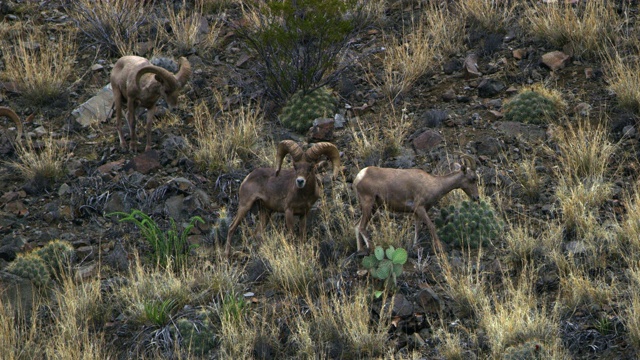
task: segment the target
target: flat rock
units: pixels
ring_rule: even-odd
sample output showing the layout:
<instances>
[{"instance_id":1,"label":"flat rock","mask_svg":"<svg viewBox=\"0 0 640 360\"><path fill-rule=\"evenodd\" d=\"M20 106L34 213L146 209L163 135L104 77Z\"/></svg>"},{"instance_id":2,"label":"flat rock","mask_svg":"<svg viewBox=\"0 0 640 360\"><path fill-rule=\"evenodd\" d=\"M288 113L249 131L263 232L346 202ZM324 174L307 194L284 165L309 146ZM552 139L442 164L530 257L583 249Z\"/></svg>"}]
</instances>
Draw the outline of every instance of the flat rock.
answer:
<instances>
[{"instance_id":1,"label":"flat rock","mask_svg":"<svg viewBox=\"0 0 640 360\"><path fill-rule=\"evenodd\" d=\"M159 159L159 153L155 150L150 150L136 156L124 166L123 170L128 171L133 170L138 172L142 174L147 174L152 171L161 168L161 165Z\"/></svg>"},{"instance_id":2,"label":"flat rock","mask_svg":"<svg viewBox=\"0 0 640 360\"><path fill-rule=\"evenodd\" d=\"M430 151L438 145L442 143L444 139L442 135L436 131L432 130L426 130L415 138L412 143L414 148L417 153L426 153Z\"/></svg>"},{"instance_id":3,"label":"flat rock","mask_svg":"<svg viewBox=\"0 0 640 360\"><path fill-rule=\"evenodd\" d=\"M79 123L82 127L86 127L98 124L107 120L110 115L113 102L113 94L110 83L108 85L104 87L93 97L88 100L77 108L73 110L71 114L74 116L76 122Z\"/></svg>"},{"instance_id":4,"label":"flat rock","mask_svg":"<svg viewBox=\"0 0 640 360\"><path fill-rule=\"evenodd\" d=\"M553 51L542 55L542 63L550 69L550 70L555 71L564 68L569 60L570 56L561 51Z\"/></svg>"},{"instance_id":5,"label":"flat rock","mask_svg":"<svg viewBox=\"0 0 640 360\"><path fill-rule=\"evenodd\" d=\"M497 95L501 92L506 88L505 84L503 82L496 79L488 78L484 78L478 85L478 96L485 98L489 98Z\"/></svg>"}]
</instances>

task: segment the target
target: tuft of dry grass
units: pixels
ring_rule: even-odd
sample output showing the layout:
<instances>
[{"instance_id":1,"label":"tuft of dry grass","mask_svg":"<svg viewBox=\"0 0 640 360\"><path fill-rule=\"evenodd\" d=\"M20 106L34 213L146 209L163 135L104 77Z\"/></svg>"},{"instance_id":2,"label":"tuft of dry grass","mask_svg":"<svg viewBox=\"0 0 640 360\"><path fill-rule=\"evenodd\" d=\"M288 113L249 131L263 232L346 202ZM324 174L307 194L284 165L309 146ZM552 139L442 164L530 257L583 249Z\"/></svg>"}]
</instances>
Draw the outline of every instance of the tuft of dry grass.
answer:
<instances>
[{"instance_id":1,"label":"tuft of dry grass","mask_svg":"<svg viewBox=\"0 0 640 360\"><path fill-rule=\"evenodd\" d=\"M318 237L322 236L330 239L335 242L344 253L349 253L356 250L356 243L354 235L354 227L355 209L350 198L351 194L349 190L349 184L342 182L334 182L331 192L326 196L319 198L319 217L323 234L316 235Z\"/></svg>"},{"instance_id":2,"label":"tuft of dry grass","mask_svg":"<svg viewBox=\"0 0 640 360\"><path fill-rule=\"evenodd\" d=\"M524 196L531 200L537 200L544 184L544 179L538 172L536 166L536 157L529 157L531 158L526 158L516 163L516 167L515 172L517 181L522 187Z\"/></svg>"},{"instance_id":3,"label":"tuft of dry grass","mask_svg":"<svg viewBox=\"0 0 640 360\"><path fill-rule=\"evenodd\" d=\"M32 29L22 29L24 34L18 37L16 44L11 45L4 41L2 43L4 55L5 67L2 77L8 80L15 81L24 98L36 105L40 105L49 103L64 95L67 90L66 84L74 71L76 48L75 36L69 31L51 35Z\"/></svg>"},{"instance_id":4,"label":"tuft of dry grass","mask_svg":"<svg viewBox=\"0 0 640 360\"><path fill-rule=\"evenodd\" d=\"M75 22L78 28L83 34L97 45L113 55L121 56L134 54L141 27L147 23L149 11L145 1L117 0L104 1L84 0L79 0L72 2L68 10L69 15Z\"/></svg>"},{"instance_id":5,"label":"tuft of dry grass","mask_svg":"<svg viewBox=\"0 0 640 360\"><path fill-rule=\"evenodd\" d=\"M485 274L475 269L481 269L482 253L482 249L480 248L474 259L470 251L462 260L462 264L455 266L450 262L445 253L441 253L437 254L439 263L446 283L445 290L454 302L454 312L459 318L474 317L479 315L481 310L489 300L487 292L485 288Z\"/></svg>"},{"instance_id":6,"label":"tuft of dry grass","mask_svg":"<svg viewBox=\"0 0 640 360\"><path fill-rule=\"evenodd\" d=\"M629 285L628 292L630 295L628 307L626 309L626 316L624 321L628 332L629 339L633 347L638 351L640 351L640 294L637 290L640 285L640 262L636 261L631 264L628 273L631 280Z\"/></svg>"},{"instance_id":7,"label":"tuft of dry grass","mask_svg":"<svg viewBox=\"0 0 640 360\"><path fill-rule=\"evenodd\" d=\"M625 251L628 263L633 263L640 260L639 253L640 255L640 183L636 183L634 187L634 191L633 195L626 195L624 202L626 206L626 217L622 222L619 229L620 236L625 245L626 250Z\"/></svg>"},{"instance_id":8,"label":"tuft of dry grass","mask_svg":"<svg viewBox=\"0 0 640 360\"><path fill-rule=\"evenodd\" d=\"M39 184L46 184L54 182L65 175L65 164L68 159L69 151L66 140L56 140L51 133L42 144L34 142L28 135L23 142L16 143L16 152L18 159L17 161L10 161L9 165L20 173L23 178L36 181Z\"/></svg>"},{"instance_id":9,"label":"tuft of dry grass","mask_svg":"<svg viewBox=\"0 0 640 360\"><path fill-rule=\"evenodd\" d=\"M273 231L269 231L261 236L265 237L260 248L260 256L266 260L271 270L268 279L272 286L288 294L296 296L301 296L310 291L315 291L319 281L321 273L317 258L317 251L311 239L307 239L303 244L290 242L290 236L280 229L273 227Z\"/></svg>"},{"instance_id":10,"label":"tuft of dry grass","mask_svg":"<svg viewBox=\"0 0 640 360\"><path fill-rule=\"evenodd\" d=\"M485 31L493 33L504 32L506 27L515 20L516 12L519 7L519 2L484 0L469 0L457 2L457 6L462 16L472 27L481 29Z\"/></svg>"},{"instance_id":11,"label":"tuft of dry grass","mask_svg":"<svg viewBox=\"0 0 640 360\"><path fill-rule=\"evenodd\" d=\"M542 253L542 244L539 238L534 237L531 231L535 227L532 223L525 223L512 226L504 237L505 246L509 258L512 264L518 268L522 268L533 262L537 254Z\"/></svg>"},{"instance_id":12,"label":"tuft of dry grass","mask_svg":"<svg viewBox=\"0 0 640 360\"><path fill-rule=\"evenodd\" d=\"M619 106L628 109L637 113L640 112L640 59L636 56L622 57L618 51L607 52L603 55L607 70L609 87L616 94L616 98ZM633 45L636 50L640 48L640 44L637 43Z\"/></svg>"},{"instance_id":13,"label":"tuft of dry grass","mask_svg":"<svg viewBox=\"0 0 640 360\"><path fill-rule=\"evenodd\" d=\"M220 27L218 23L211 24L206 27L202 26L208 22L202 15L204 12L205 0L196 0L193 5L193 9L188 9L186 0L183 0L181 9L176 11L173 6L166 6L166 17L171 31L169 32L166 26L159 26L160 32L162 37L176 48L177 52L184 54L196 51L200 54L206 54L214 47L219 35ZM208 28L208 33L202 31Z\"/></svg>"},{"instance_id":14,"label":"tuft of dry grass","mask_svg":"<svg viewBox=\"0 0 640 360\"><path fill-rule=\"evenodd\" d=\"M571 272L560 275L560 298L563 300L558 302L558 306L567 313L571 313L580 307L584 306L588 307L588 310L604 306L611 304L619 290L615 279L611 281L607 281L602 278L591 279L585 271L575 268Z\"/></svg>"},{"instance_id":15,"label":"tuft of dry grass","mask_svg":"<svg viewBox=\"0 0 640 360\"><path fill-rule=\"evenodd\" d=\"M558 199L565 226L569 229L578 231L580 236L586 235L593 231L598 224L598 211L605 201L610 198L612 188L612 184L608 182L602 181L593 182L589 184L577 183L561 178L556 191L556 196Z\"/></svg>"},{"instance_id":16,"label":"tuft of dry grass","mask_svg":"<svg viewBox=\"0 0 640 360\"><path fill-rule=\"evenodd\" d=\"M0 349L3 349L2 354L3 358L11 360L18 359L33 359L42 354L45 346L42 339L40 330L42 325L37 316L29 316L21 309L15 309L11 303L5 302L4 296L0 296ZM31 308L37 308L41 303L36 300Z\"/></svg>"},{"instance_id":17,"label":"tuft of dry grass","mask_svg":"<svg viewBox=\"0 0 640 360\"><path fill-rule=\"evenodd\" d=\"M240 168L253 154L253 148L261 138L263 123L263 117L260 110L251 104L243 106L235 111L226 110L222 95L218 94L216 98L217 102L216 106L218 113L214 116L205 102L199 102L194 109L194 121L196 132L196 144L192 146L195 161L201 168L213 171L227 171Z\"/></svg>"},{"instance_id":18,"label":"tuft of dry grass","mask_svg":"<svg viewBox=\"0 0 640 360\"><path fill-rule=\"evenodd\" d=\"M392 103L397 98L411 89L417 80L435 67L440 61L445 59L451 54L460 49L462 45L463 24L456 20L446 7L441 7L432 3L424 12L421 19L414 20L412 27L399 39L387 35L385 42L388 43L378 60L382 65L382 73L378 74L370 63L365 74L367 81L379 88Z\"/></svg>"},{"instance_id":19,"label":"tuft of dry grass","mask_svg":"<svg viewBox=\"0 0 640 360\"><path fill-rule=\"evenodd\" d=\"M616 12L615 6L612 2L590 1L582 2L575 6L563 1L555 2L531 2L521 21L521 26L532 35L547 43L551 43L556 49L563 49L566 45L574 56L581 57L596 57L605 52L608 45L614 43L623 28L623 20Z\"/></svg>"}]
</instances>

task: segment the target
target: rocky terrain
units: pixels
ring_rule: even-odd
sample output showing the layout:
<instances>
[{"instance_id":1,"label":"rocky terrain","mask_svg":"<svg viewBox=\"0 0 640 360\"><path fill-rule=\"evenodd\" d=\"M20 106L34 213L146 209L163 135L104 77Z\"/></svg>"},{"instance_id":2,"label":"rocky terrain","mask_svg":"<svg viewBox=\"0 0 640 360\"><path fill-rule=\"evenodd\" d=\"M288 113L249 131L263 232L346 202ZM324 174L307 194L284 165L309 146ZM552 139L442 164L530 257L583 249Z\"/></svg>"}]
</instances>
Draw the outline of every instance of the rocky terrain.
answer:
<instances>
[{"instance_id":1,"label":"rocky terrain","mask_svg":"<svg viewBox=\"0 0 640 360\"><path fill-rule=\"evenodd\" d=\"M609 141L618 147L609 162L610 196L598 210L596 223L621 223L627 211L625 196L633 191L637 176L637 114L617 105L616 94L610 90L606 67L599 58L571 56L570 52L526 35L516 24L499 34L487 33L469 34L463 50L444 60L416 81L411 90L394 99L391 106L408 124L400 149L390 154L380 149L361 158L353 149L357 144L353 130L360 120L366 125L387 112L390 105L380 90L367 81L364 67L384 46L384 33L400 32L410 15L422 12L428 1L389 1L384 25L371 25L357 34L346 51L359 60L330 85L339 100L337 114L302 135L287 129L278 120L279 105L269 99L252 71L259 59L247 50L233 30L242 19L239 3L229 2L228 8L203 16L202 21L221 24L217 47L203 54L196 49L185 53L165 49L169 57L187 56L194 72L180 99L181 103L172 114L161 105L152 134L152 151L133 153L121 151L111 109L110 72L117 58L82 42L76 55L76 79L72 79L66 97L37 107L25 100L13 80L4 78L0 84L0 105L14 108L23 120L34 114L24 125L26 134L41 148L49 137L65 146L64 175L54 182L39 178L26 178L10 164L19 160L13 145L14 128L9 119L0 118L0 270L5 268L20 254L36 249L55 239L70 241L76 252L74 267L81 282L99 277L103 287L115 286L132 269L136 254L150 251L136 227L105 215L139 209L167 228L172 218L183 228L194 215L205 219L189 233L189 242L208 254L218 252L223 244L217 231L220 218L236 214L238 188L243 178L256 167L273 165L271 149L258 149L230 171L212 171L197 165L190 148L195 143L194 106L200 99L214 104L214 93L221 94L225 110L231 112L252 101L261 104L266 122L258 146L270 146L287 138L303 143L331 141L341 150L344 178L331 183L325 173L325 197L343 201L335 209L350 209L345 216L355 222L360 214L350 184L361 167L372 165L403 168L416 167L438 174L447 173L460 152L476 157L482 195L510 227L526 222L534 237L542 236L550 223L563 222L558 199L558 148L553 136L563 122L577 123L586 119L604 124ZM473 315L465 317L446 285L447 279L424 231L420 249L410 249L411 227L403 245L409 249L409 261L397 285L388 332L388 357L446 358L438 328L459 333L463 359L491 358L490 342ZM626 329L626 295L618 294L612 299L577 306L558 317L556 338L567 357L578 359L631 359L637 356ZM559 91L566 104L565 114L552 125L505 120L503 107L522 87L541 82ZM319 208L315 210L312 225L322 267L334 269L325 283L341 277L345 292L367 281L355 251L355 237L350 247L328 237ZM517 279L523 268L510 265L508 248L500 237L480 254L447 245L445 251L453 267L475 266L496 289L506 287L506 278ZM247 241L236 240L230 262L242 272L239 288L260 308L279 303L283 295L264 280L269 270L259 258L260 247L246 249ZM157 352L148 349L157 334L147 327L132 327L116 313L93 327L120 359L139 352L152 359ZM24 1L8 1L0 6L4 24L24 21L37 26L67 26L73 22L63 7L46 0L24 12ZM563 295L560 265L544 260L536 262L531 284L544 307L552 308ZM609 284L629 284L623 259L607 259L606 265L590 268L593 276L612 279ZM520 165L532 159L542 183L533 195L524 184ZM563 249L569 258L586 254L581 239L567 230L563 235ZM262 358L280 358L290 356L284 346L257 344L252 356ZM384 304L380 299L372 305L373 313L383 313ZM630 22L634 22L638 6L625 3L629 9ZM327 357L357 358L361 356L328 352ZM394 229L404 218L391 216L388 226ZM160 11L166 2L156 2L151 11ZM607 319L606 329L596 326L601 319ZM274 216L273 223L284 224L282 216ZM430 214L435 218L441 209L437 206ZM456 201L444 199L443 207ZM9 288L6 274L2 286ZM225 358L214 350L214 358ZM213 256L210 262L223 261Z\"/></svg>"}]
</instances>

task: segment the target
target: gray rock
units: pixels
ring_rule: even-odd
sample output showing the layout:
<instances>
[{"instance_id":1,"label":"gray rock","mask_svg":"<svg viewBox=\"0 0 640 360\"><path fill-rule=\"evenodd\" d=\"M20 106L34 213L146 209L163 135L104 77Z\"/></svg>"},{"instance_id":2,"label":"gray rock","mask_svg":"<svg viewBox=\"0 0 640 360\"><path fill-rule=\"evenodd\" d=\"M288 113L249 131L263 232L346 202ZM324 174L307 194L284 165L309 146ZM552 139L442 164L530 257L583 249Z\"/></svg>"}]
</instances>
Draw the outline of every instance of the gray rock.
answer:
<instances>
[{"instance_id":1,"label":"gray rock","mask_svg":"<svg viewBox=\"0 0 640 360\"><path fill-rule=\"evenodd\" d=\"M93 126L107 120L110 115L113 102L113 94L110 83L108 85L104 87L93 97L72 111L75 121L83 127Z\"/></svg>"},{"instance_id":2,"label":"gray rock","mask_svg":"<svg viewBox=\"0 0 640 360\"><path fill-rule=\"evenodd\" d=\"M414 311L413 304L407 300L405 296L398 293L393 296L392 301L393 301L392 316L396 316L405 317L412 315Z\"/></svg>"},{"instance_id":3,"label":"gray rock","mask_svg":"<svg viewBox=\"0 0 640 360\"><path fill-rule=\"evenodd\" d=\"M501 141L491 136L483 136L476 142L475 146L477 150L477 155L483 155L491 157L496 156L501 152L503 146Z\"/></svg>"},{"instance_id":4,"label":"gray rock","mask_svg":"<svg viewBox=\"0 0 640 360\"><path fill-rule=\"evenodd\" d=\"M426 130L415 138L412 143L414 148L417 153L422 154L427 153L433 149L444 141L444 139L442 135L436 131L432 130Z\"/></svg>"},{"instance_id":5,"label":"gray rock","mask_svg":"<svg viewBox=\"0 0 640 360\"><path fill-rule=\"evenodd\" d=\"M497 95L501 92L506 88L505 84L501 81L495 79L489 78L485 78L479 83L478 88L478 96L485 98L489 98Z\"/></svg>"},{"instance_id":6,"label":"gray rock","mask_svg":"<svg viewBox=\"0 0 640 360\"><path fill-rule=\"evenodd\" d=\"M431 314L437 314L441 312L443 307L442 301L436 293L431 287L427 287L427 288L420 290L416 296L416 301L418 306L420 306L423 312Z\"/></svg>"}]
</instances>

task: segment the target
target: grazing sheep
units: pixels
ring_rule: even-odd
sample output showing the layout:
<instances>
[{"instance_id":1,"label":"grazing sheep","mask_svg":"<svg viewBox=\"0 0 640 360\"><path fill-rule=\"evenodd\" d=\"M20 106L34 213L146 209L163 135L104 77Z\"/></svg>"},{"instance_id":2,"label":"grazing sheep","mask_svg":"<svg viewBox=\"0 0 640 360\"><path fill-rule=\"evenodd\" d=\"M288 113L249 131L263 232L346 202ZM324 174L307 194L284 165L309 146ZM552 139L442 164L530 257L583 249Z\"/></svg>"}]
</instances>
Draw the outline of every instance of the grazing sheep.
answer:
<instances>
[{"instance_id":1,"label":"grazing sheep","mask_svg":"<svg viewBox=\"0 0 640 360\"><path fill-rule=\"evenodd\" d=\"M306 223L308 213L321 194L316 175L317 164L320 157L325 154L331 161L333 166L333 178L337 176L340 170L340 157L339 152L335 145L327 142L318 143L304 152L296 142L289 140L284 140L278 145L277 154L277 168L258 168L251 172L243 181L239 190L239 204L237 214L229 228L225 250L227 258L230 252L230 241L238 226L256 202L260 203L260 226L262 230L271 212L284 213L287 227L293 234L294 228L294 215L301 215L300 229L302 238L306 238ZM289 153L293 161L293 169L287 169L281 170L283 159Z\"/></svg>"},{"instance_id":2,"label":"grazing sheep","mask_svg":"<svg viewBox=\"0 0 640 360\"><path fill-rule=\"evenodd\" d=\"M127 117L128 126L130 131L130 139L129 150L136 151L136 137L135 124L136 120L135 111L139 106L147 109L146 138L145 152L151 149L151 127L156 108L156 103L159 98L163 97L171 109L176 106L179 92L189 79L192 73L189 61L182 56L179 60L179 71L174 74L161 67L153 65L146 59L138 56L123 56L116 63L111 73L110 80L113 92L116 117L116 124L121 146L124 151L128 148L122 132L122 104L126 103L128 112Z\"/></svg>"},{"instance_id":3,"label":"grazing sheep","mask_svg":"<svg viewBox=\"0 0 640 360\"><path fill-rule=\"evenodd\" d=\"M415 226L414 247L417 241L422 221L428 226L434 244L440 245L434 224L429 218L427 212L434 205L446 194L455 189L461 188L474 202L479 199L477 183L476 164L474 159L467 155L463 155L463 159L468 163L464 165L455 164L456 170L446 175L440 176L431 175L420 169L400 169L369 167L360 170L353 183L361 209L362 215L355 228L358 253L361 249L361 238L370 250L370 237L365 228L377 206L383 206L391 212L406 213L413 213Z\"/></svg>"}]
</instances>

